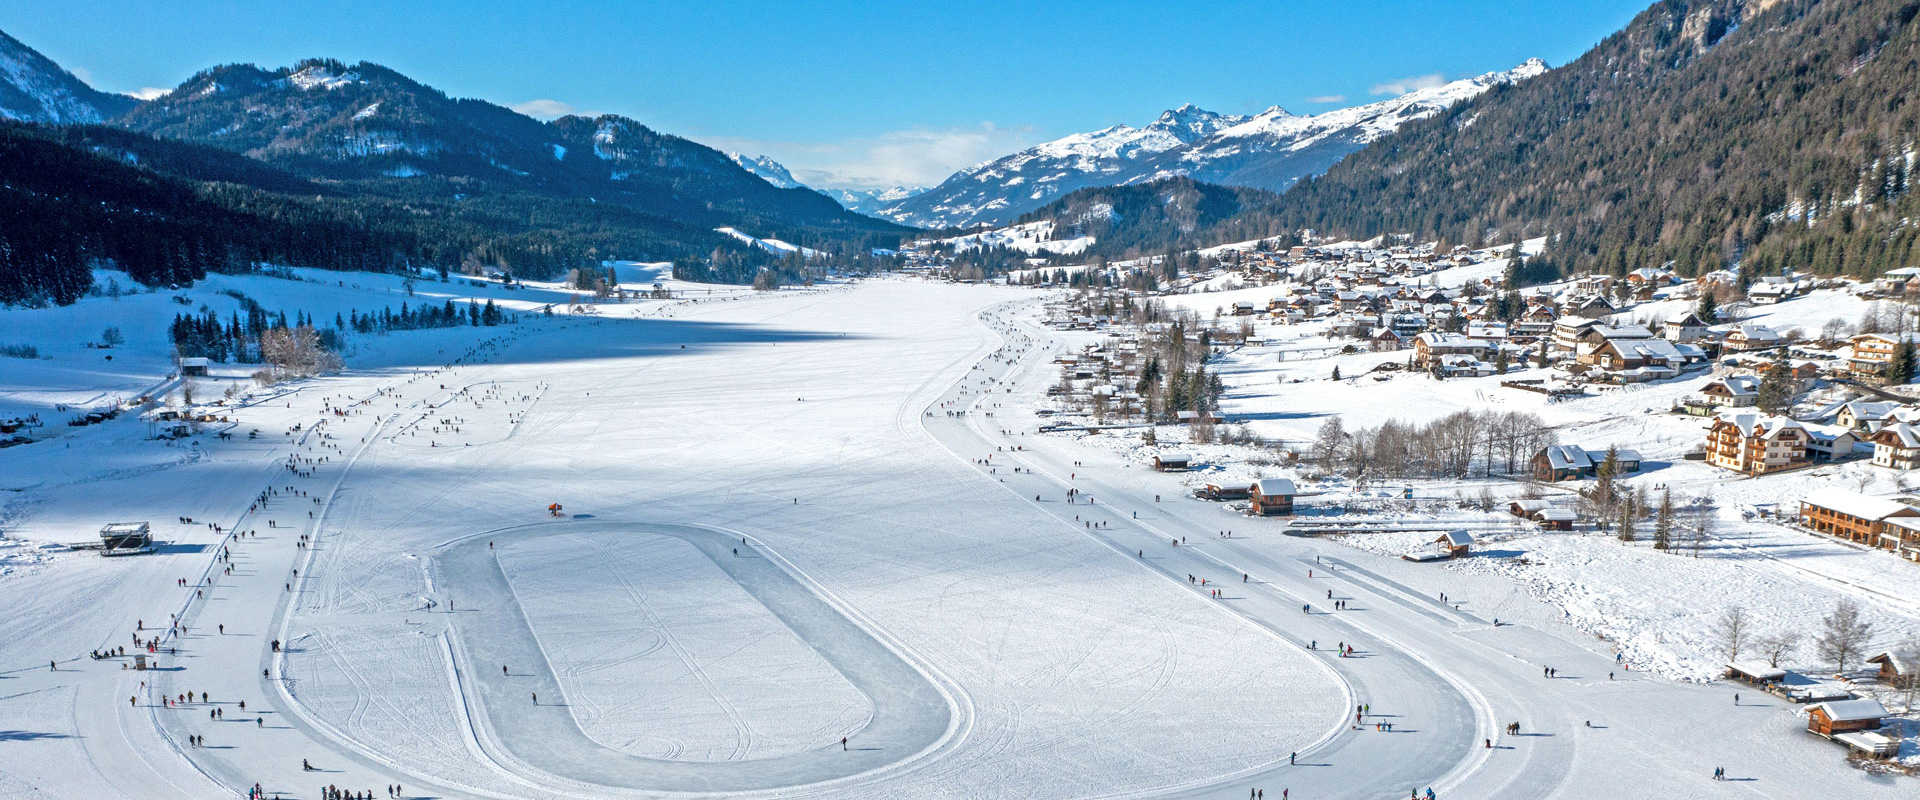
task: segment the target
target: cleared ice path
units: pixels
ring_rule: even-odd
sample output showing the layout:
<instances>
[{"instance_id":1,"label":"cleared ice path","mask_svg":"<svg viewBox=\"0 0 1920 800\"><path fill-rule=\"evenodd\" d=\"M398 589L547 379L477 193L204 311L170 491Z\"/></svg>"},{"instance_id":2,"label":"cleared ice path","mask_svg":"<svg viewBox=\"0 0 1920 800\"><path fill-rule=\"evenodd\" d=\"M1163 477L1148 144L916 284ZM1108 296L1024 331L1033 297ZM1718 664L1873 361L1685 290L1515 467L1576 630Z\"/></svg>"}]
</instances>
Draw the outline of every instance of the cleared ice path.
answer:
<instances>
[{"instance_id":1,"label":"cleared ice path","mask_svg":"<svg viewBox=\"0 0 1920 800\"><path fill-rule=\"evenodd\" d=\"M490 740L528 768L573 780L613 787L676 792L739 792L814 784L882 769L941 745L955 718L947 696L925 675L754 541L745 545L739 534L685 525L591 520L567 520L488 532L457 542L434 557L435 574L460 600L452 619L459 651L461 688ZM520 538L562 533L625 540L649 536L672 536L696 547L872 701L873 718L843 749L836 740L801 753L762 759L715 762L668 761L623 753L592 740L577 724L537 637L492 549Z\"/></svg>"}]
</instances>

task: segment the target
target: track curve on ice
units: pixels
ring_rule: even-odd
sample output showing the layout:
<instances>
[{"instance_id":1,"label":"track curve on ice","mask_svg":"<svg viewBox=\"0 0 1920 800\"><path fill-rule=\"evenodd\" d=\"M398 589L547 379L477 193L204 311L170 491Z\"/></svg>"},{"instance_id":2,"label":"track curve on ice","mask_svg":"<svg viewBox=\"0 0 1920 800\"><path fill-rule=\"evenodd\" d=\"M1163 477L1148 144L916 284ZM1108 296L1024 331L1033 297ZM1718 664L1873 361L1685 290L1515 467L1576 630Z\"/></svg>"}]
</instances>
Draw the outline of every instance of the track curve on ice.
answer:
<instances>
[{"instance_id":1,"label":"track curve on ice","mask_svg":"<svg viewBox=\"0 0 1920 800\"><path fill-rule=\"evenodd\" d=\"M745 543L738 533L692 525L592 520L567 520L502 529L453 542L432 558L436 576L461 599L450 624L460 664L460 685L487 739L515 761L541 773L599 786L666 792L745 792L787 788L838 780L887 769L921 757L951 740L959 714L950 695L923 671L757 542ZM663 760L627 754L593 741L576 722L537 637L490 545L562 532L575 535L620 537L665 536L680 539L702 552L871 701L874 715L843 752L834 741L800 753L761 759L703 762ZM502 675L498 665L513 665L513 674Z\"/></svg>"}]
</instances>

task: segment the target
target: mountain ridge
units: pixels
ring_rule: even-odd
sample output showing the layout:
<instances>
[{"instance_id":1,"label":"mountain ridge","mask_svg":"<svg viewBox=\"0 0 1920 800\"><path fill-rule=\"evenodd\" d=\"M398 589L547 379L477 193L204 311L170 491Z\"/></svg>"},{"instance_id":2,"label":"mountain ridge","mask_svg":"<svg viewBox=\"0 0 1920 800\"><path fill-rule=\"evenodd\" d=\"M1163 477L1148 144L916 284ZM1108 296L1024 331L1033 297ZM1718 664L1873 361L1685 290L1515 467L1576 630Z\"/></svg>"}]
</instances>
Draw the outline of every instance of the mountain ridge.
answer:
<instances>
[{"instance_id":1,"label":"mountain ridge","mask_svg":"<svg viewBox=\"0 0 1920 800\"><path fill-rule=\"evenodd\" d=\"M1510 70L1491 72L1369 104L1312 115L1295 115L1278 105L1248 116L1221 114L1187 104L1166 111L1145 127L1117 125L1096 131L1073 134L963 169L929 191L875 211L878 216L907 224L936 228L1007 223L1055 198L1083 188L1151 182L1178 176L1224 185L1282 191L1407 122L1427 117L1496 85L1510 84L1546 73L1547 65L1536 57Z\"/></svg>"}]
</instances>

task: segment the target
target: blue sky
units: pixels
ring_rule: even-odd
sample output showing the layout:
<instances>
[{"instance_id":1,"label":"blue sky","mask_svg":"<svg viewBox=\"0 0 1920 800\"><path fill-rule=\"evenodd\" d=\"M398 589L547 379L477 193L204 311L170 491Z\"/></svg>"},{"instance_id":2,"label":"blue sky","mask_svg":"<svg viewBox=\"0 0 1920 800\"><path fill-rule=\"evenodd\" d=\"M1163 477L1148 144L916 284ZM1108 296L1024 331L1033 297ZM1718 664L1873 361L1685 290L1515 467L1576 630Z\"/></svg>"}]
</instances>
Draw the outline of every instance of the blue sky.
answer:
<instances>
[{"instance_id":1,"label":"blue sky","mask_svg":"<svg viewBox=\"0 0 1920 800\"><path fill-rule=\"evenodd\" d=\"M624 113L658 129L724 148L771 155L817 185L871 186L935 182L955 169L1068 133L1151 121L1160 111L1189 102L1220 112L1251 113L1276 104L1302 114L1369 102L1408 86L1509 68L1532 56L1563 65L1632 18L1652 0L1418 2L1395 0L1230 2L1127 0L1100 2L711 2L697 3L471 0L459 3L334 0L317 3L253 3L204 0L0 0L0 28L105 90L128 92L175 85L203 67L238 61L278 67L312 55L382 63L456 96L478 97L543 115L572 111Z\"/></svg>"}]
</instances>

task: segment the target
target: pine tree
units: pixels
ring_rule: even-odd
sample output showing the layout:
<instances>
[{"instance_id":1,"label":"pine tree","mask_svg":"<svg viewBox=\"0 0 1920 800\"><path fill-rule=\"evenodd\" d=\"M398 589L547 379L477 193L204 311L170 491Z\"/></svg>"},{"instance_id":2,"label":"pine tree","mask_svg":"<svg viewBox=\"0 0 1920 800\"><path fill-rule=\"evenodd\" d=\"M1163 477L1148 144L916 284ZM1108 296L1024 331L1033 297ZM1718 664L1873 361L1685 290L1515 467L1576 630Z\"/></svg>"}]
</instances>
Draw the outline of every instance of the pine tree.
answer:
<instances>
[{"instance_id":1,"label":"pine tree","mask_svg":"<svg viewBox=\"0 0 1920 800\"><path fill-rule=\"evenodd\" d=\"M1620 509L1617 533L1619 540L1625 543L1631 543L1637 540L1635 527L1637 514L1637 505L1634 498L1631 494L1626 494L1620 504Z\"/></svg>"},{"instance_id":2,"label":"pine tree","mask_svg":"<svg viewBox=\"0 0 1920 800\"><path fill-rule=\"evenodd\" d=\"M1671 539L1674 526L1674 509L1670 490L1665 490L1663 494L1657 512L1655 521L1653 545L1654 549L1664 551L1668 550L1671 545Z\"/></svg>"},{"instance_id":3,"label":"pine tree","mask_svg":"<svg viewBox=\"0 0 1920 800\"><path fill-rule=\"evenodd\" d=\"M1506 350L1502 348L1497 353L1494 365L1497 374L1504 375L1509 371L1510 364L1508 355Z\"/></svg>"},{"instance_id":4,"label":"pine tree","mask_svg":"<svg viewBox=\"0 0 1920 800\"><path fill-rule=\"evenodd\" d=\"M1510 253L1510 257L1505 266L1502 278L1502 287L1509 292L1519 288L1520 275L1523 265L1520 247L1516 242Z\"/></svg>"},{"instance_id":5,"label":"pine tree","mask_svg":"<svg viewBox=\"0 0 1920 800\"><path fill-rule=\"evenodd\" d=\"M1712 289L1708 288L1701 295L1695 310L1696 314L1704 324L1709 325L1718 324L1718 302Z\"/></svg>"},{"instance_id":6,"label":"pine tree","mask_svg":"<svg viewBox=\"0 0 1920 800\"><path fill-rule=\"evenodd\" d=\"M1337 365L1332 368L1331 380L1336 381L1341 380L1341 374L1338 366Z\"/></svg>"},{"instance_id":7,"label":"pine tree","mask_svg":"<svg viewBox=\"0 0 1920 800\"><path fill-rule=\"evenodd\" d=\"M1792 400L1793 388L1790 373L1783 364L1775 363L1762 373L1756 404L1761 411L1768 414L1777 414L1787 409Z\"/></svg>"},{"instance_id":8,"label":"pine tree","mask_svg":"<svg viewBox=\"0 0 1920 800\"><path fill-rule=\"evenodd\" d=\"M1617 448L1610 445L1602 462L1596 468L1596 479L1592 492L1592 499L1603 513L1614 508L1614 504L1618 498L1613 480L1618 472L1618 459Z\"/></svg>"},{"instance_id":9,"label":"pine tree","mask_svg":"<svg viewBox=\"0 0 1920 800\"><path fill-rule=\"evenodd\" d=\"M1916 357L1915 348L1911 340L1903 333L1900 341L1896 346L1890 359L1882 372L1889 385L1903 385L1914 382L1916 367Z\"/></svg>"}]
</instances>

